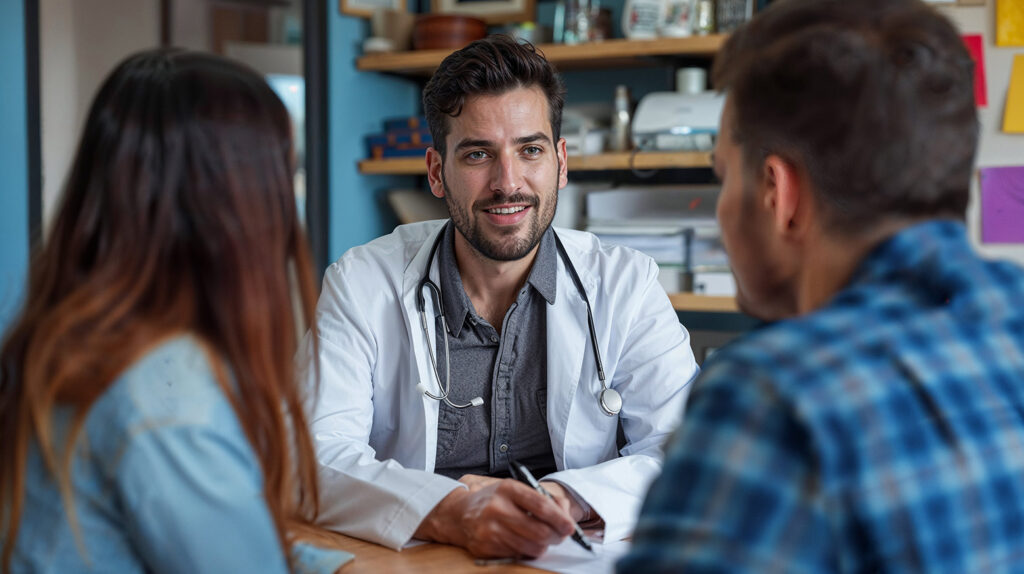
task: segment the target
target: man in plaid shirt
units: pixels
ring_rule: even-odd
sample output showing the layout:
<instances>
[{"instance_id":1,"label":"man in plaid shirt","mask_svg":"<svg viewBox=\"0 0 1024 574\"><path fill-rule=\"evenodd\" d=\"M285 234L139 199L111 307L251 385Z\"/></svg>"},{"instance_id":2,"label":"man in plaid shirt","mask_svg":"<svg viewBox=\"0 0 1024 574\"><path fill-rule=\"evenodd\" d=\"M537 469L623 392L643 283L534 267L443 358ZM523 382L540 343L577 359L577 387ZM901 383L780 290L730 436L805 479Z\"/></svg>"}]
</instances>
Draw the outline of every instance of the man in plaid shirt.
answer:
<instances>
[{"instance_id":1,"label":"man in plaid shirt","mask_svg":"<svg viewBox=\"0 0 1024 574\"><path fill-rule=\"evenodd\" d=\"M963 225L978 134L972 87L972 62L951 22L918 0L780 0L731 37L715 63L716 84L728 93L714 165L724 184L717 211L737 282L739 304L746 312L772 322L717 353L696 381L684 422L668 446L664 468L645 501L630 553L618 563L618 572L1024 572L1024 271L1010 264L981 261L972 251Z\"/></svg>"}]
</instances>

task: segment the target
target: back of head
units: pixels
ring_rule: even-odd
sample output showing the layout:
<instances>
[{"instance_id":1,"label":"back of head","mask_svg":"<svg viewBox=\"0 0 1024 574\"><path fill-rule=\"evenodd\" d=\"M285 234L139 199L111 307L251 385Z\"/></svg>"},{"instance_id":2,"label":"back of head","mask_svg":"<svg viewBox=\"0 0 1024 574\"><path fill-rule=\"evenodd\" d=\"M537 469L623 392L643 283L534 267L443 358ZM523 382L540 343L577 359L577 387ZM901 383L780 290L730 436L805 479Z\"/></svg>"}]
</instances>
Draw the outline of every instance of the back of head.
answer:
<instances>
[{"instance_id":1,"label":"back of head","mask_svg":"<svg viewBox=\"0 0 1024 574\"><path fill-rule=\"evenodd\" d=\"M291 512L296 485L288 461L300 463L300 491L315 498L311 448L291 367L297 340L290 273L298 279L307 320L310 316L314 292L307 249L299 221L291 182L293 157L289 118L282 103L257 73L217 56L171 50L138 53L121 63L103 84L92 104L49 240L33 262L26 305L0 353L0 493L5 508L20 508L16 476L24 470L24 446L31 428L48 429L48 416L54 404L71 404L79 414L77 433L85 411L125 368L160 341L177 334L192 333L206 346L215 365L222 359L235 375L240 393L221 380L263 465L269 502L276 518ZM0 531L17 526L17 513L5 515ZM295 433L293 445L287 442L287 416ZM47 436L37 436L43 451L51 451Z\"/></svg>"},{"instance_id":2,"label":"back of head","mask_svg":"<svg viewBox=\"0 0 1024 574\"><path fill-rule=\"evenodd\" d=\"M445 158L446 138L450 131L448 118L458 116L468 98L481 95L500 95L518 88L539 88L546 96L553 140L558 142L565 94L564 85L553 67L532 44L517 41L507 35L493 35L472 43L446 57L426 85L423 92L423 107L433 140L433 147Z\"/></svg>"},{"instance_id":3,"label":"back of head","mask_svg":"<svg viewBox=\"0 0 1024 574\"><path fill-rule=\"evenodd\" d=\"M733 112L731 137L742 147L749 173L768 155L777 154L805 167L831 230L850 233L873 226L884 219L964 218L979 131L973 95L973 63L952 23L919 0L780 0L730 38L714 63L715 86L727 92Z\"/></svg>"}]
</instances>

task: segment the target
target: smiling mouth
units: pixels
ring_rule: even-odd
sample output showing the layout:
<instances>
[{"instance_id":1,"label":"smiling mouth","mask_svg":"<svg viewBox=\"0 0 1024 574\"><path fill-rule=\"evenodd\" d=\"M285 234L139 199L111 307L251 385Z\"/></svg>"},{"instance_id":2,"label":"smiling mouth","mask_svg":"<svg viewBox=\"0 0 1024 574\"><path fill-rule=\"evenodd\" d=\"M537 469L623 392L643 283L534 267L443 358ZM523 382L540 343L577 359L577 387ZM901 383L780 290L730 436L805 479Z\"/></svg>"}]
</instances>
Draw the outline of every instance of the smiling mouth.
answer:
<instances>
[{"instance_id":1,"label":"smiling mouth","mask_svg":"<svg viewBox=\"0 0 1024 574\"><path fill-rule=\"evenodd\" d=\"M503 207L487 209L485 210L487 213L503 215L514 214L522 211L526 209L526 206L518 206L514 207Z\"/></svg>"}]
</instances>

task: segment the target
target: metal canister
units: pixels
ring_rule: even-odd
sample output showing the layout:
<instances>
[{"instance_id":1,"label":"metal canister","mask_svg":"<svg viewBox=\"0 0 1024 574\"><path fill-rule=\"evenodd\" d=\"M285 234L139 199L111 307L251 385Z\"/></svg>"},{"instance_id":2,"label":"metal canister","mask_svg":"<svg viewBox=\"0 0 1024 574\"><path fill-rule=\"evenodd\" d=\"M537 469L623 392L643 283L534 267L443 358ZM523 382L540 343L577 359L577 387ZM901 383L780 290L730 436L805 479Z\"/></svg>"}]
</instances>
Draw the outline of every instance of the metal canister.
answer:
<instances>
[{"instance_id":1,"label":"metal canister","mask_svg":"<svg viewBox=\"0 0 1024 574\"><path fill-rule=\"evenodd\" d=\"M697 0L695 9L693 31L695 35L707 35L715 32L715 4L714 0Z\"/></svg>"}]
</instances>

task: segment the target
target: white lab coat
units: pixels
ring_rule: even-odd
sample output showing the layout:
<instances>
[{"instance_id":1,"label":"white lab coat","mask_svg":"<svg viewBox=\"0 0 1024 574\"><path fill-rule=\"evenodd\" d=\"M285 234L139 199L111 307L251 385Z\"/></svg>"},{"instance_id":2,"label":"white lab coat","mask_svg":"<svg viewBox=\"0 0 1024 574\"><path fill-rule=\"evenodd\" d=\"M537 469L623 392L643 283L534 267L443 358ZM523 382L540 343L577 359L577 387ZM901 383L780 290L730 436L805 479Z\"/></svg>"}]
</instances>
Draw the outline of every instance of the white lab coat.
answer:
<instances>
[{"instance_id":1,"label":"white lab coat","mask_svg":"<svg viewBox=\"0 0 1024 574\"><path fill-rule=\"evenodd\" d=\"M421 380L435 395L440 392L424 345L434 343L434 300L426 288L429 337L423 334L415 297L426 266L429 251L444 222L435 221L400 226L391 234L350 250L327 269L316 314L319 349L315 355L308 334L298 356L301 377L311 386L316 382L314 365L321 373L318 401L311 405L310 422L320 470L321 498L319 522L330 529L397 549L404 545L430 510L460 483L434 473L439 402L424 396L415 388ZM556 302L548 308L547 413L550 439L558 472L547 476L572 488L605 520L605 539L617 540L630 534L647 487L661 469L662 445L679 422L691 380L697 371L688 338L657 279L657 267L651 258L622 247L604 245L592 234L571 230L556 230L580 277L591 303L608 383L622 394L623 406L619 417L606 416L597 404L600 387L588 332L586 306L559 256ZM621 420L627 443L619 452L616 445L617 423ZM440 284L437 261L431 267L431 279ZM469 400L455 390L453 400Z\"/></svg>"}]
</instances>

